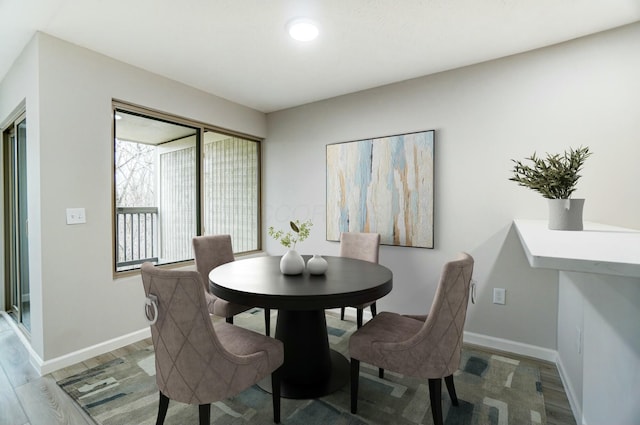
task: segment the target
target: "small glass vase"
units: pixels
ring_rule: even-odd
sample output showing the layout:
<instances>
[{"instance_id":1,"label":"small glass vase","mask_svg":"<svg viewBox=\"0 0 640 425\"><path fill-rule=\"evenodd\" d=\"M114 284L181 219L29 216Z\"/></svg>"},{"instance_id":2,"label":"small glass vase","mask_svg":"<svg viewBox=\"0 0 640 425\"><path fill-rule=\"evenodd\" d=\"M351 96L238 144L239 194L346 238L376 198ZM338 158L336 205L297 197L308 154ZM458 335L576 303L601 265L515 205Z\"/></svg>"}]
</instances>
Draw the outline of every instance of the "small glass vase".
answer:
<instances>
[{"instance_id":1,"label":"small glass vase","mask_svg":"<svg viewBox=\"0 0 640 425\"><path fill-rule=\"evenodd\" d=\"M313 257L308 260L306 265L307 269L311 275L321 275L325 273L328 267L328 262L324 258L319 255L313 255Z\"/></svg>"},{"instance_id":2,"label":"small glass vase","mask_svg":"<svg viewBox=\"0 0 640 425\"><path fill-rule=\"evenodd\" d=\"M305 263L303 257L296 251L290 248L282 257L280 263L280 269L283 274L288 275L295 275L300 274L304 271L305 267Z\"/></svg>"}]
</instances>

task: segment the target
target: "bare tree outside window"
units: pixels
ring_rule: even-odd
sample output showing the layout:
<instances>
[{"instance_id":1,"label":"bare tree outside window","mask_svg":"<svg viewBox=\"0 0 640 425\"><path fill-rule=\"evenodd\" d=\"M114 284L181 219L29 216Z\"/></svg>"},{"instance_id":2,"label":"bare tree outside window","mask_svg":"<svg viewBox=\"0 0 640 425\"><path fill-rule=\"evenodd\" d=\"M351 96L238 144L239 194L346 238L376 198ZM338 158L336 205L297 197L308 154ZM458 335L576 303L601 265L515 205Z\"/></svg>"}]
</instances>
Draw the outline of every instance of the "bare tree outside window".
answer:
<instances>
[{"instance_id":1,"label":"bare tree outside window","mask_svg":"<svg viewBox=\"0 0 640 425\"><path fill-rule=\"evenodd\" d=\"M115 156L116 205L122 207L151 206L156 206L155 175L155 146L146 145L141 143L120 140L116 139Z\"/></svg>"}]
</instances>

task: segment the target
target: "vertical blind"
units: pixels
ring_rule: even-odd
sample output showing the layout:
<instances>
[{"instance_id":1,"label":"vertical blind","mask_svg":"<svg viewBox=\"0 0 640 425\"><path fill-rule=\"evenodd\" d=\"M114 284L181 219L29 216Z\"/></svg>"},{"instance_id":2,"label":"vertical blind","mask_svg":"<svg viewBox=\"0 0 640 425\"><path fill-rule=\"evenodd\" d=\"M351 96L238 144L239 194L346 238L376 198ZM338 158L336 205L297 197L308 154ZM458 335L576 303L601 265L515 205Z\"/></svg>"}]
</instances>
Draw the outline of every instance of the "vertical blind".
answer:
<instances>
[{"instance_id":1,"label":"vertical blind","mask_svg":"<svg viewBox=\"0 0 640 425\"><path fill-rule=\"evenodd\" d=\"M196 150L195 146L160 154L160 171L159 175L160 183L159 215L161 228L160 235L160 256L165 263L193 258L191 240L197 234L196 229Z\"/></svg>"},{"instance_id":2,"label":"vertical blind","mask_svg":"<svg viewBox=\"0 0 640 425\"><path fill-rule=\"evenodd\" d=\"M230 137L225 139L206 143L204 147L203 176L204 205L203 234L231 234L234 252L246 252L258 249L258 207L259 198L258 194L259 162L258 149L259 143L235 137Z\"/></svg>"}]
</instances>

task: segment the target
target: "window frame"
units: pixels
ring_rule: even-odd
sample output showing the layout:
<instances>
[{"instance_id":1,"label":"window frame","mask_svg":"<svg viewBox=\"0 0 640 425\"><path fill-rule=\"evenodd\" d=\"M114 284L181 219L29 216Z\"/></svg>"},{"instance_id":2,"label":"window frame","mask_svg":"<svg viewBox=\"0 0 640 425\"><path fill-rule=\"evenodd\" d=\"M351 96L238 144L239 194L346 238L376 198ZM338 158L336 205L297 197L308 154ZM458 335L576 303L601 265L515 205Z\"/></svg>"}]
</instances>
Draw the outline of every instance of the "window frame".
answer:
<instances>
[{"instance_id":1,"label":"window frame","mask_svg":"<svg viewBox=\"0 0 640 425\"><path fill-rule=\"evenodd\" d=\"M114 278L125 277L139 273L139 267L122 271L117 270L118 252L116 200L116 164L115 160L116 146L116 121L115 117L118 111L168 123L190 127L196 129L196 154L198 158L196 162L196 231L198 236L203 234L203 223L205 214L203 201L205 196L203 179L204 159L204 133L208 131L240 138L257 143L257 191L256 198L257 212L256 216L257 246L255 250L239 252L234 251L234 255L239 256L254 254L262 251L262 145L263 139L252 135L219 127L214 125L149 108L112 98L112 112L111 119L112 123L111 140L111 187L112 245L112 272ZM180 267L194 263L193 256L189 259L159 264L158 267L171 268Z\"/></svg>"}]
</instances>

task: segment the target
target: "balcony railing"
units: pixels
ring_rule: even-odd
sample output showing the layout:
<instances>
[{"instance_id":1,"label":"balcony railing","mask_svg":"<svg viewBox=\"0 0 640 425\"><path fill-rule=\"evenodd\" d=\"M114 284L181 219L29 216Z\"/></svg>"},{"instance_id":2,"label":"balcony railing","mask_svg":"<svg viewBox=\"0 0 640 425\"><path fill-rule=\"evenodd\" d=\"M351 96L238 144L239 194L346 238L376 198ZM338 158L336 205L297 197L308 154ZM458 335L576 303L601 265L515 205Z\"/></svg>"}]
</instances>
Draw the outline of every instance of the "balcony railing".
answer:
<instances>
[{"instance_id":1,"label":"balcony railing","mask_svg":"<svg viewBox=\"0 0 640 425\"><path fill-rule=\"evenodd\" d=\"M147 262L158 262L158 207L116 207L116 229L117 233L118 247L116 267L117 270L125 270L133 266Z\"/></svg>"}]
</instances>

